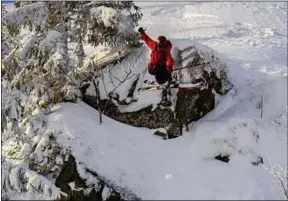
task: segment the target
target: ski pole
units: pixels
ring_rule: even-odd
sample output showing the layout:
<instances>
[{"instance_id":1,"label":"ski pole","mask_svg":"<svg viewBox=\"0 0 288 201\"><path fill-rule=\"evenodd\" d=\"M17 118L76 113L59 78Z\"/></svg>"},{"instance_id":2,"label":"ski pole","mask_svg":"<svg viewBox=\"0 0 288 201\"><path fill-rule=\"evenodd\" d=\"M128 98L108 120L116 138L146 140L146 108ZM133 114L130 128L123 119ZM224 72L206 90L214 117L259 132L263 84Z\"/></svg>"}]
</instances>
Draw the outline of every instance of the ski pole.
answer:
<instances>
[{"instance_id":1,"label":"ski pole","mask_svg":"<svg viewBox=\"0 0 288 201\"><path fill-rule=\"evenodd\" d=\"M204 63L191 66L188 66L180 68L173 69L173 71L182 70L180 69L190 68L203 65L209 64L213 62L214 61L210 61L208 62L204 62Z\"/></svg>"}]
</instances>

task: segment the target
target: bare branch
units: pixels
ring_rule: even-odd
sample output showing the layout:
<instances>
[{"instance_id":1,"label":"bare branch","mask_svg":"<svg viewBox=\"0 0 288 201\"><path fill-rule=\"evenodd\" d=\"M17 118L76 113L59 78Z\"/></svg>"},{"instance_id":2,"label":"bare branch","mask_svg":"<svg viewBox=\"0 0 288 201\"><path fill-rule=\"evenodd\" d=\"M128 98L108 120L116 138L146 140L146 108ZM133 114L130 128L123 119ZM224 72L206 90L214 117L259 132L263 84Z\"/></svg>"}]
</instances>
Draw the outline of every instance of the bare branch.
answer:
<instances>
[{"instance_id":1,"label":"bare branch","mask_svg":"<svg viewBox=\"0 0 288 201\"><path fill-rule=\"evenodd\" d=\"M101 67L101 77L103 84L106 96L108 97L108 94L105 83L104 79L105 81L104 76L103 70Z\"/></svg>"},{"instance_id":2,"label":"bare branch","mask_svg":"<svg viewBox=\"0 0 288 201\"><path fill-rule=\"evenodd\" d=\"M97 111L98 109L99 115L99 121L101 125L102 123L102 113L100 105L100 95L99 86L99 82L98 80L96 84L95 79L92 80L95 90L96 94L96 95Z\"/></svg>"},{"instance_id":3,"label":"bare branch","mask_svg":"<svg viewBox=\"0 0 288 201\"><path fill-rule=\"evenodd\" d=\"M285 186L282 180L278 174L276 174L276 175L279 180L285 195L285 196L288 201L288 189L286 188L285 187Z\"/></svg>"},{"instance_id":4,"label":"bare branch","mask_svg":"<svg viewBox=\"0 0 288 201\"><path fill-rule=\"evenodd\" d=\"M263 96L261 92L261 105L260 103L261 109L261 117L262 119L263 111Z\"/></svg>"},{"instance_id":5,"label":"bare branch","mask_svg":"<svg viewBox=\"0 0 288 201\"><path fill-rule=\"evenodd\" d=\"M288 192L287 185L285 188L284 180L288 181L288 177L287 170L283 168L283 167L278 164L278 168L279 170L277 173L277 168L275 163L272 163L269 157L268 158L268 163L271 167L269 168L265 165L263 163L262 167L270 174L276 179L276 178L280 181L279 182L278 184L277 180L274 182L281 187L284 192L284 196L288 199ZM281 174L281 177L278 175Z\"/></svg>"},{"instance_id":6,"label":"bare branch","mask_svg":"<svg viewBox=\"0 0 288 201\"><path fill-rule=\"evenodd\" d=\"M113 84L114 87L116 87L116 86L112 78L111 73L111 69L110 67L108 71L109 77L110 79L112 84Z\"/></svg>"}]
</instances>

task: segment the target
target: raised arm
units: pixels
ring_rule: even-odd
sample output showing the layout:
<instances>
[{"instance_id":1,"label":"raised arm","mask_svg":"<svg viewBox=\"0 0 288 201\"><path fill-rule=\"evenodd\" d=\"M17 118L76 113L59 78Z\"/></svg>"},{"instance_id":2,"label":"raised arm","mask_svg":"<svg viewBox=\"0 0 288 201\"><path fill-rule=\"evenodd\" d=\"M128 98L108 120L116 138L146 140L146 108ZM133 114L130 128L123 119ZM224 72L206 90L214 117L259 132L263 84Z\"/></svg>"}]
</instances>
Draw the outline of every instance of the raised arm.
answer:
<instances>
[{"instance_id":1,"label":"raised arm","mask_svg":"<svg viewBox=\"0 0 288 201\"><path fill-rule=\"evenodd\" d=\"M158 43L153 40L152 40L144 31L140 33L141 35L141 39L144 40L148 47L152 50L156 47L157 44Z\"/></svg>"}]
</instances>

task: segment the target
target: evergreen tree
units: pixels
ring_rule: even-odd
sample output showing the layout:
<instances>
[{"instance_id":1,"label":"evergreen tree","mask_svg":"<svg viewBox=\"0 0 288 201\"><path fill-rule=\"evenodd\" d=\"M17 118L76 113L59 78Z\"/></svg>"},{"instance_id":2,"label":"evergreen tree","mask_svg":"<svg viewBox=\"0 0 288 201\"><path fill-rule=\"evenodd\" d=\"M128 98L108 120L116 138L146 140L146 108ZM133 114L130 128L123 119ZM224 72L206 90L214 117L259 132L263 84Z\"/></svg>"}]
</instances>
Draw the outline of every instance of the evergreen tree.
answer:
<instances>
[{"instance_id":1,"label":"evergreen tree","mask_svg":"<svg viewBox=\"0 0 288 201\"><path fill-rule=\"evenodd\" d=\"M88 43L94 46L101 44L111 46L124 45L133 45L137 39L137 35L134 29L142 15L138 7L133 2L79 2L69 1L60 2L56 1L46 2L37 2L33 1L23 2L15 2L16 9L11 12L3 14L3 26L9 36L16 37L21 33L22 28L29 29L31 35L25 39L23 43L13 51L6 51L3 61L2 69L7 78L12 81L12 85L22 91L30 93L37 88L39 96L39 101L45 99L45 102L56 102L60 101L65 93L68 72L74 67L78 67L82 65L85 55L83 48L83 43ZM71 53L68 48L69 42L76 43L76 47ZM42 86L48 90L43 90L44 94L39 93L38 86Z\"/></svg>"},{"instance_id":2,"label":"evergreen tree","mask_svg":"<svg viewBox=\"0 0 288 201\"><path fill-rule=\"evenodd\" d=\"M40 184L33 189L27 189L29 178L24 178L20 176L26 172L28 176L33 170L42 175L56 174L60 168L54 159L63 157L67 152L57 146L54 132L48 131L43 128L45 122L42 118L44 113L49 112L49 104L60 102L64 99L72 99L80 95L80 91L69 84L69 73L76 67L81 67L85 56L83 47L85 42L95 46L102 44L112 46L123 45L132 45L138 41L134 29L142 15L137 7L131 2L81 2L67 1L61 2L57 1L43 2L29 1L25 2L17 1L14 10L8 13L2 5L2 27L1 32L2 50L1 81L3 98L2 103L2 137L5 141L2 161L7 170L2 179L4 185L2 198L6 198L11 193L18 191L42 195L45 187ZM40 154L43 149L51 151L51 155ZM12 163L13 159L21 166L21 170ZM72 43L76 44L76 48L70 50ZM55 193L48 196L55 200ZM46 164L41 160L45 157ZM52 175L46 178L54 178ZM14 171L13 176L9 174ZM40 142L49 142L44 144ZM55 185L51 182L51 186Z\"/></svg>"}]
</instances>

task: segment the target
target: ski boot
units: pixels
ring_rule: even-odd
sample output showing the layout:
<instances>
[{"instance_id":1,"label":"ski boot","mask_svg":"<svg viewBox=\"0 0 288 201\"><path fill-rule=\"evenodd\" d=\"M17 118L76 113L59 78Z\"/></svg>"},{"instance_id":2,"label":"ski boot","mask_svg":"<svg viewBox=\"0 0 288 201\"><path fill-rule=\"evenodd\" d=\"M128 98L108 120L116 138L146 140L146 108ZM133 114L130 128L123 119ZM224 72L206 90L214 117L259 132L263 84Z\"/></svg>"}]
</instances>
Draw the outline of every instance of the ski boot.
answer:
<instances>
[{"instance_id":1,"label":"ski boot","mask_svg":"<svg viewBox=\"0 0 288 201\"><path fill-rule=\"evenodd\" d=\"M171 87L178 87L180 84L178 82L174 81L170 81L168 84L168 88Z\"/></svg>"},{"instance_id":2,"label":"ski boot","mask_svg":"<svg viewBox=\"0 0 288 201\"><path fill-rule=\"evenodd\" d=\"M171 98L171 92L169 88L165 88L164 90L163 88L162 95L162 99L160 103L158 104L165 107L168 107L172 105ZM170 98L168 98L169 96Z\"/></svg>"},{"instance_id":3,"label":"ski boot","mask_svg":"<svg viewBox=\"0 0 288 201\"><path fill-rule=\"evenodd\" d=\"M170 87L178 87L179 86L179 82L174 80L173 79L171 76L168 78L168 83L167 87L169 88Z\"/></svg>"}]
</instances>

